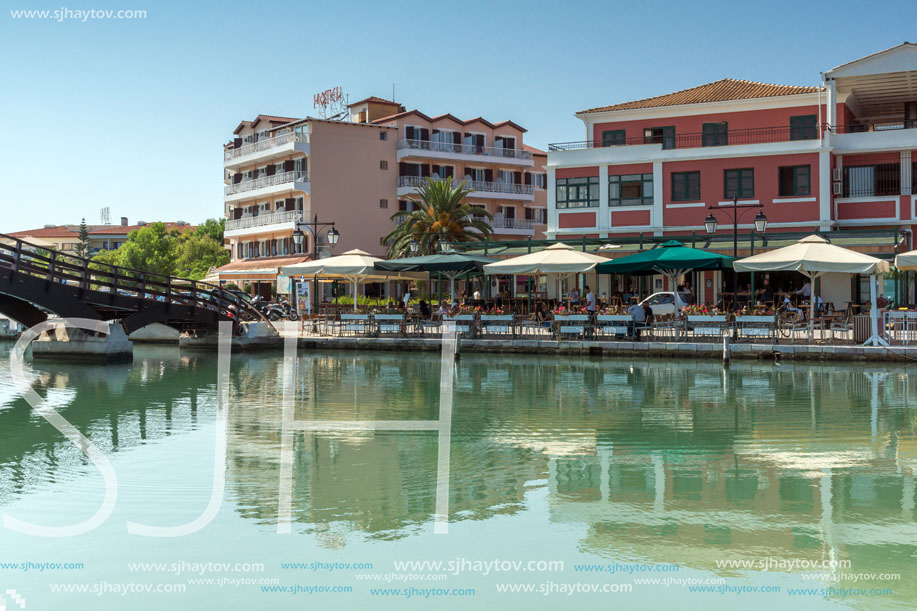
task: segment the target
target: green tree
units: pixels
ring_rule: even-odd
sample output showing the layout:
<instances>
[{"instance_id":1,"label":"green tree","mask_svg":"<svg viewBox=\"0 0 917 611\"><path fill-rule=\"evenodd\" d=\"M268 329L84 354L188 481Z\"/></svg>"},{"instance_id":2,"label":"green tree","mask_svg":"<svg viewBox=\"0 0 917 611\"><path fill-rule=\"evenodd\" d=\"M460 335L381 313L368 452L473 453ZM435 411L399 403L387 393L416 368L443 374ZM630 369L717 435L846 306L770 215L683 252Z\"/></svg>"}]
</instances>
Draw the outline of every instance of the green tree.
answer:
<instances>
[{"instance_id":1,"label":"green tree","mask_svg":"<svg viewBox=\"0 0 917 611\"><path fill-rule=\"evenodd\" d=\"M199 236L207 237L222 245L224 242L224 229L226 218L221 218L219 219L208 219L206 220L195 228L194 233Z\"/></svg>"},{"instance_id":2,"label":"green tree","mask_svg":"<svg viewBox=\"0 0 917 611\"><path fill-rule=\"evenodd\" d=\"M230 253L224 246L223 242L215 240L207 231L201 232L184 231L177 239L176 248L176 258L174 268L174 273L181 277L197 280L204 278L212 267L218 267L230 262Z\"/></svg>"},{"instance_id":3,"label":"green tree","mask_svg":"<svg viewBox=\"0 0 917 611\"><path fill-rule=\"evenodd\" d=\"M493 233L490 223L492 215L483 209L464 203L465 198L471 191L464 181L456 186L451 177L444 180L429 179L415 190L421 199L413 211L397 211L391 218L397 225L382 241L388 248L388 257L393 258L410 255L410 242L416 240L420 245L418 255L437 253L439 242L465 242L489 239Z\"/></svg>"},{"instance_id":4,"label":"green tree","mask_svg":"<svg viewBox=\"0 0 917 611\"><path fill-rule=\"evenodd\" d=\"M77 245L76 252L77 256L83 258L88 257L90 248L88 227L85 218L82 218L79 228L78 237L79 241Z\"/></svg>"}]
</instances>

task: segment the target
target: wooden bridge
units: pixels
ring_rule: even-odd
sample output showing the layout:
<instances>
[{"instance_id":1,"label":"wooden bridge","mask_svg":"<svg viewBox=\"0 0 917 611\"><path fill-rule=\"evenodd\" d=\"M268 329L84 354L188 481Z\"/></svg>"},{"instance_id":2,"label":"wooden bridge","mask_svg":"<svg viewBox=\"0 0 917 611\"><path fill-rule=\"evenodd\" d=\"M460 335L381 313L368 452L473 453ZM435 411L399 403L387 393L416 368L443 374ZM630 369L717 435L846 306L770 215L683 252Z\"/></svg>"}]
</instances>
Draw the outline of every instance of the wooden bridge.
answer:
<instances>
[{"instance_id":1,"label":"wooden bridge","mask_svg":"<svg viewBox=\"0 0 917 611\"><path fill-rule=\"evenodd\" d=\"M149 324L159 322L182 330L215 328L219 321L261 321L266 320L249 301L216 285L110 265L39 246L5 234L0 234L0 313L26 326L32 326L46 320L52 314L62 317L76 317L100 320L119 320L128 334Z\"/></svg>"}]
</instances>

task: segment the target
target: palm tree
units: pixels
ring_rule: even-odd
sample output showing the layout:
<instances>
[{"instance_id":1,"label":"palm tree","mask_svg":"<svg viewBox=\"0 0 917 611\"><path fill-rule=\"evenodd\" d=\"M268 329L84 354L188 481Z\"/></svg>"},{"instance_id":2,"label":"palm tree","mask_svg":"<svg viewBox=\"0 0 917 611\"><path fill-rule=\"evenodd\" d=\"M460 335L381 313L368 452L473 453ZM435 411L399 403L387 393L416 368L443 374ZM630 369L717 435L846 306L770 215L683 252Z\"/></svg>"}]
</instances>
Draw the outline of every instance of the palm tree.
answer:
<instances>
[{"instance_id":1,"label":"palm tree","mask_svg":"<svg viewBox=\"0 0 917 611\"><path fill-rule=\"evenodd\" d=\"M383 244L388 246L388 258L396 258L409 254L411 241L419 243L418 254L423 255L436 253L441 242L465 242L488 239L494 234L490 222L492 215L484 209L464 203L464 199L471 191L465 181L454 186L452 176L442 180L429 179L415 190L421 199L413 211L397 211L390 219L399 223L383 240Z\"/></svg>"}]
</instances>

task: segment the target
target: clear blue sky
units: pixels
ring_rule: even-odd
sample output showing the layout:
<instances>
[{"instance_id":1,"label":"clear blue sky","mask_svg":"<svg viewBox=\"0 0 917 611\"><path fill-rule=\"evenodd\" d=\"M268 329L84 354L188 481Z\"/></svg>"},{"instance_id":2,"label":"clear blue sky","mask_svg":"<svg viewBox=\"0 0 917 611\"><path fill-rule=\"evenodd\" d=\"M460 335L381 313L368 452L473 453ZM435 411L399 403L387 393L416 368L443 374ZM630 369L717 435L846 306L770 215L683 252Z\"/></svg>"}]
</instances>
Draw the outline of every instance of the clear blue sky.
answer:
<instances>
[{"instance_id":1,"label":"clear blue sky","mask_svg":"<svg viewBox=\"0 0 917 611\"><path fill-rule=\"evenodd\" d=\"M917 12L913 0L889 0L873 9L862 2L608 2L471 1L447 3L333 1L216 2L144 0L88 1L3 0L0 28L0 109L4 124L0 163L5 175L0 188L0 232L23 230L51 223L99 222L99 209L109 205L113 218L198 221L222 215L222 146L238 122L260 113L299 116L312 114L312 93L340 84L353 102L369 95L388 97L395 82L397 101L430 114L450 112L461 117L481 115L493 121L511 119L528 128L527 141L536 146L584 137L575 110L660 94L728 77L788 84L818 84L820 71L917 37ZM62 8L147 10L146 20L67 20L13 19L10 10Z\"/></svg>"}]
</instances>

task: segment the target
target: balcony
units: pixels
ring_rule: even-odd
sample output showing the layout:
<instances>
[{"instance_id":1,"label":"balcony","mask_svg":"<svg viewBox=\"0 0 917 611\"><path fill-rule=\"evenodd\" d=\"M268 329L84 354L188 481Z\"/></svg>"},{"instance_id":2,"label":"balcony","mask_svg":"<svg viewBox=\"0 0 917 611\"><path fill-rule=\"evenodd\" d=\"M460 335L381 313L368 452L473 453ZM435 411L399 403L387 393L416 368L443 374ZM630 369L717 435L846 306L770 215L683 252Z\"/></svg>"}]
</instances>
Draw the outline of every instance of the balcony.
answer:
<instances>
[{"instance_id":1,"label":"balcony","mask_svg":"<svg viewBox=\"0 0 917 611\"><path fill-rule=\"evenodd\" d=\"M238 235L242 233L250 233L244 230L255 229L261 229L276 225L285 225L289 224L291 229L296 221L301 221L303 217L303 212L294 210L254 216L244 216L243 218L227 220L224 229L224 233L229 236Z\"/></svg>"},{"instance_id":2,"label":"balcony","mask_svg":"<svg viewBox=\"0 0 917 611\"><path fill-rule=\"evenodd\" d=\"M605 146L600 142L592 140L549 144L549 151L566 151L599 148L613 148L625 146L661 144L663 149L714 148L725 146L812 140L818 140L818 130L815 126L809 127L797 127L782 126L731 130L723 135L697 133L677 134L673 136L647 138L643 136L627 138Z\"/></svg>"},{"instance_id":3,"label":"balcony","mask_svg":"<svg viewBox=\"0 0 917 611\"><path fill-rule=\"evenodd\" d=\"M239 147L224 150L224 167L236 167L279 153L299 151L309 154L309 145L308 134L297 132L290 132Z\"/></svg>"},{"instance_id":4,"label":"balcony","mask_svg":"<svg viewBox=\"0 0 917 611\"><path fill-rule=\"evenodd\" d=\"M911 149L917 141L917 122L902 119L893 121L877 122L870 124L858 124L840 125L833 128L830 141L832 148L840 152L875 152L893 150Z\"/></svg>"},{"instance_id":5,"label":"balcony","mask_svg":"<svg viewBox=\"0 0 917 611\"><path fill-rule=\"evenodd\" d=\"M399 161L406 157L424 157L433 159L476 162L489 161L506 165L518 165L534 167L532 153L521 149L507 149L500 147L491 147L422 140L400 140L397 144L397 157Z\"/></svg>"},{"instance_id":6,"label":"balcony","mask_svg":"<svg viewBox=\"0 0 917 611\"><path fill-rule=\"evenodd\" d=\"M534 235L534 229L536 222L532 220L509 218L503 217L499 215L495 215L493 219L488 219L485 217L475 217L475 220L486 222L491 226L495 234L510 235Z\"/></svg>"},{"instance_id":7,"label":"balcony","mask_svg":"<svg viewBox=\"0 0 917 611\"><path fill-rule=\"evenodd\" d=\"M453 177L453 183L458 184L466 182L468 188L472 189L470 197L527 200L533 200L534 187L529 185L500 182L475 181ZM412 194L418 186L419 187L426 183L428 177L402 176L398 178L398 188L397 192L399 196ZM432 177L435 181L438 177Z\"/></svg>"},{"instance_id":8,"label":"balcony","mask_svg":"<svg viewBox=\"0 0 917 611\"><path fill-rule=\"evenodd\" d=\"M269 176L265 176L229 185L224 188L224 201L228 202L274 194L292 189L301 190L309 194L308 173L304 171L293 171Z\"/></svg>"}]
</instances>

